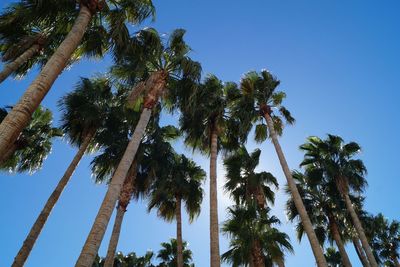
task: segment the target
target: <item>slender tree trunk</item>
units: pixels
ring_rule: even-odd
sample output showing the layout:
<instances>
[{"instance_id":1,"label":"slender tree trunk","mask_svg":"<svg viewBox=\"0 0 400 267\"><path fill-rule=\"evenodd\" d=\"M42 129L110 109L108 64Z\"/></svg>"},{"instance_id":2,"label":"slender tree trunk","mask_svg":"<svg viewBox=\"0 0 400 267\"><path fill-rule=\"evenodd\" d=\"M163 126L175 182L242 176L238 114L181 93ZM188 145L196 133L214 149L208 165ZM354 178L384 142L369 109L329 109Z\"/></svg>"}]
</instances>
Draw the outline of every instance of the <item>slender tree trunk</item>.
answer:
<instances>
[{"instance_id":1,"label":"slender tree trunk","mask_svg":"<svg viewBox=\"0 0 400 267\"><path fill-rule=\"evenodd\" d=\"M334 216L329 214L328 217L329 217L329 221L331 232L337 246L342 259L342 262L345 267L352 267L352 265L349 258L342 240L339 230L338 226L334 217Z\"/></svg>"},{"instance_id":2,"label":"slender tree trunk","mask_svg":"<svg viewBox=\"0 0 400 267\"><path fill-rule=\"evenodd\" d=\"M5 65L3 70L0 73L0 83L1 83L10 75L14 72L22 65L28 61L30 59L36 54L38 53L40 49L40 45L38 44L34 44L27 50L13 61Z\"/></svg>"},{"instance_id":3,"label":"slender tree trunk","mask_svg":"<svg viewBox=\"0 0 400 267\"><path fill-rule=\"evenodd\" d=\"M63 70L70 59L72 54L81 42L87 27L92 17L91 11L85 6L81 5L80 11L71 30L41 71L37 78L32 82L19 101L13 108L2 122L0 126L0 155L5 153L9 145L15 142L21 132L29 122L33 113L38 107L43 99L50 89L54 82Z\"/></svg>"},{"instance_id":4,"label":"slender tree trunk","mask_svg":"<svg viewBox=\"0 0 400 267\"><path fill-rule=\"evenodd\" d=\"M346 192L344 195L346 207L352 219L353 224L360 240L363 248L366 254L371 267L378 267L378 265L374 256L371 248L369 244L363 228L357 214L356 213L353 206L349 196Z\"/></svg>"},{"instance_id":5,"label":"slender tree trunk","mask_svg":"<svg viewBox=\"0 0 400 267\"><path fill-rule=\"evenodd\" d=\"M108 249L106 258L104 263L104 267L113 267L115 254L120 234L122 224L124 216L126 211L124 207L118 205L117 210L116 216L110 241Z\"/></svg>"},{"instance_id":6,"label":"slender tree trunk","mask_svg":"<svg viewBox=\"0 0 400 267\"><path fill-rule=\"evenodd\" d=\"M265 264L264 257L260 243L257 239L255 242L254 240L252 252L254 261L254 266L257 267L265 267Z\"/></svg>"},{"instance_id":7,"label":"slender tree trunk","mask_svg":"<svg viewBox=\"0 0 400 267\"><path fill-rule=\"evenodd\" d=\"M3 155L0 155L0 166L1 166L13 156L16 151L18 147L16 143L14 143Z\"/></svg>"},{"instance_id":8,"label":"slender tree trunk","mask_svg":"<svg viewBox=\"0 0 400 267\"><path fill-rule=\"evenodd\" d=\"M281 147L279 143L272 119L268 113L264 113L265 120L266 120L270 135L281 165L283 171L287 180L289 189L290 189L294 203L299 214L305 231L307 235L318 267L327 267L327 263L323 252L313 228L312 224L303 203L295 182L293 178L285 157Z\"/></svg>"},{"instance_id":9,"label":"slender tree trunk","mask_svg":"<svg viewBox=\"0 0 400 267\"><path fill-rule=\"evenodd\" d=\"M218 150L217 152L217 148L218 136L214 126L211 134L211 138L210 169L210 256L210 267L219 267L220 265L219 237L218 212L217 187L217 169L216 169Z\"/></svg>"},{"instance_id":10,"label":"slender tree trunk","mask_svg":"<svg viewBox=\"0 0 400 267\"><path fill-rule=\"evenodd\" d=\"M34 245L42 230L51 212L58 200L64 189L68 183L73 173L78 165L93 137L95 131L90 131L86 136L78 151L59 182L47 201L45 205L32 227L22 246L19 251L14 260L12 267L22 267L25 263L29 255L32 250Z\"/></svg>"},{"instance_id":11,"label":"slender tree trunk","mask_svg":"<svg viewBox=\"0 0 400 267\"><path fill-rule=\"evenodd\" d=\"M116 252L121 230L121 228L124 216L132 196L134 189L134 181L136 177L137 167L135 160L131 166L124 182L123 187L120 194L119 201L117 207L117 211L112 233L109 244L104 264L104 267L113 267L114 259Z\"/></svg>"},{"instance_id":12,"label":"slender tree trunk","mask_svg":"<svg viewBox=\"0 0 400 267\"><path fill-rule=\"evenodd\" d=\"M180 197L176 197L176 210L177 230L177 267L183 267L183 249L182 230L182 225L181 206L181 199Z\"/></svg>"},{"instance_id":13,"label":"slender tree trunk","mask_svg":"<svg viewBox=\"0 0 400 267\"><path fill-rule=\"evenodd\" d=\"M357 254L363 266L364 267L370 267L370 265L366 256L360 244L359 238L353 237L353 244Z\"/></svg>"},{"instance_id":14,"label":"slender tree trunk","mask_svg":"<svg viewBox=\"0 0 400 267\"><path fill-rule=\"evenodd\" d=\"M123 182L133 161L151 116L151 108L144 108L133 135L117 168L108 187L107 191L90 232L80 254L80 255L75 265L77 267L89 267L92 265L97 253L105 232L114 208L119 196Z\"/></svg>"}]
</instances>

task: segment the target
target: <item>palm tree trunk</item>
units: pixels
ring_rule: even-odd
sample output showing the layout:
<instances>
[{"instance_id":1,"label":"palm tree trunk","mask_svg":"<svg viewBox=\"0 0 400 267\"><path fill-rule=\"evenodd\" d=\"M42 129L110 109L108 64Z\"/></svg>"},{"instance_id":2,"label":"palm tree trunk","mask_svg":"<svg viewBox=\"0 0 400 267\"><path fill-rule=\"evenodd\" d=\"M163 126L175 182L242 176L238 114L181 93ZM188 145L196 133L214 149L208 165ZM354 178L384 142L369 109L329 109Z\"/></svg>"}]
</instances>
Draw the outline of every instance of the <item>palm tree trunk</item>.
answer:
<instances>
[{"instance_id":1,"label":"palm tree trunk","mask_svg":"<svg viewBox=\"0 0 400 267\"><path fill-rule=\"evenodd\" d=\"M270 115L265 112L264 117L267 123L271 138L280 162L283 171L287 180L289 189L290 189L296 208L299 214L305 231L308 237L314 256L316 260L317 266L322 267L327 267L327 263L323 252L313 228L312 224L305 208L293 177L288 165L281 147L279 143L272 119Z\"/></svg>"},{"instance_id":2,"label":"palm tree trunk","mask_svg":"<svg viewBox=\"0 0 400 267\"><path fill-rule=\"evenodd\" d=\"M183 249L182 230L182 226L181 207L181 199L178 195L176 198L176 210L177 230L177 267L183 267Z\"/></svg>"},{"instance_id":3,"label":"palm tree trunk","mask_svg":"<svg viewBox=\"0 0 400 267\"><path fill-rule=\"evenodd\" d=\"M38 44L34 44L27 50L13 61L5 65L3 70L0 73L0 83L1 83L11 74L16 71L19 67L25 63L40 51L40 45Z\"/></svg>"},{"instance_id":4,"label":"palm tree trunk","mask_svg":"<svg viewBox=\"0 0 400 267\"><path fill-rule=\"evenodd\" d=\"M257 267L265 267L265 264L264 257L260 243L257 239L255 242L254 240L252 252L254 261L254 266Z\"/></svg>"},{"instance_id":5,"label":"palm tree trunk","mask_svg":"<svg viewBox=\"0 0 400 267\"><path fill-rule=\"evenodd\" d=\"M355 248L357 254L363 266L364 267L370 267L370 265L366 256L360 244L360 242L358 238L357 237L353 237L353 244Z\"/></svg>"},{"instance_id":6,"label":"palm tree trunk","mask_svg":"<svg viewBox=\"0 0 400 267\"><path fill-rule=\"evenodd\" d=\"M217 132L214 127L211 133L211 137L210 166L210 267L219 267L220 265L219 237L218 212L217 187L217 171L216 167L217 161L217 153L218 155L217 147L218 137Z\"/></svg>"},{"instance_id":7,"label":"palm tree trunk","mask_svg":"<svg viewBox=\"0 0 400 267\"><path fill-rule=\"evenodd\" d=\"M95 131L90 131L86 136L81 145L78 151L59 182L54 190L48 199L45 205L32 227L22 246L19 251L14 260L12 267L22 267L25 263L27 259L49 216L52 210L56 204L59 198L83 156L94 135Z\"/></svg>"},{"instance_id":8,"label":"palm tree trunk","mask_svg":"<svg viewBox=\"0 0 400 267\"><path fill-rule=\"evenodd\" d=\"M108 248L107 253L104 264L104 267L113 267L115 254L116 252L121 230L121 228L124 216L132 196L134 189L134 181L136 177L137 167L135 160L131 166L124 182L123 187L120 194L119 201L117 208L116 218L115 219L113 229Z\"/></svg>"},{"instance_id":9,"label":"palm tree trunk","mask_svg":"<svg viewBox=\"0 0 400 267\"><path fill-rule=\"evenodd\" d=\"M7 151L7 152L2 155L0 155L0 166L1 166L13 156L16 151L18 147L16 143L14 143Z\"/></svg>"},{"instance_id":10,"label":"palm tree trunk","mask_svg":"<svg viewBox=\"0 0 400 267\"><path fill-rule=\"evenodd\" d=\"M352 267L352 265L349 258L344 245L339 231L338 226L335 219L333 215L329 214L328 215L330 228L332 233L333 239L334 239L337 246L342 259L342 264L343 262L344 267Z\"/></svg>"},{"instance_id":11,"label":"palm tree trunk","mask_svg":"<svg viewBox=\"0 0 400 267\"><path fill-rule=\"evenodd\" d=\"M91 11L85 6L81 5L80 11L71 30L41 71L37 78L32 82L19 101L13 108L2 122L0 126L0 155L5 153L9 145L15 142L21 132L29 122L33 113L38 107L43 99L50 89L54 82L63 70L70 59L72 54L81 42L87 27L92 17Z\"/></svg>"},{"instance_id":12,"label":"palm tree trunk","mask_svg":"<svg viewBox=\"0 0 400 267\"><path fill-rule=\"evenodd\" d=\"M360 240L363 248L366 254L371 267L378 267L378 265L374 256L371 248L369 244L363 228L359 219L355 211L349 196L348 193L344 194L344 195L346 207L352 219L353 224Z\"/></svg>"},{"instance_id":13,"label":"palm tree trunk","mask_svg":"<svg viewBox=\"0 0 400 267\"><path fill-rule=\"evenodd\" d=\"M103 238L112 213L119 196L121 189L123 183L136 154L146 128L151 116L151 108L144 108L133 135L117 168L108 187L107 191L90 232L75 265L77 267L89 267L92 265L97 253L101 242Z\"/></svg>"},{"instance_id":14,"label":"palm tree trunk","mask_svg":"<svg viewBox=\"0 0 400 267\"><path fill-rule=\"evenodd\" d=\"M122 224L126 209L120 205L118 205L117 210L117 212L115 220L111 237L110 242L108 248L107 255L104 263L104 267L113 267L115 254L120 234Z\"/></svg>"}]
</instances>

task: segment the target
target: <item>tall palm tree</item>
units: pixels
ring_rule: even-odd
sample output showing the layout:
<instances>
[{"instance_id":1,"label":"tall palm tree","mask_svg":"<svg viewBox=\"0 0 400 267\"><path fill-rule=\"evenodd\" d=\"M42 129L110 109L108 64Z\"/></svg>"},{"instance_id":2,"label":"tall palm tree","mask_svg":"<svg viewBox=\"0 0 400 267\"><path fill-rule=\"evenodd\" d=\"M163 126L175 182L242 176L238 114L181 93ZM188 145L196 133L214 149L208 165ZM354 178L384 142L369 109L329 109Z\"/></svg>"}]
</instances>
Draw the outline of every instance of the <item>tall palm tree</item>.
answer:
<instances>
[{"instance_id":1,"label":"tall palm tree","mask_svg":"<svg viewBox=\"0 0 400 267\"><path fill-rule=\"evenodd\" d=\"M278 224L281 222L274 216L269 216L269 208L259 210L255 202L244 205L238 205L228 208L229 218L222 226L222 232L226 234L230 239L230 249L222 255L222 259L234 266L252 266L257 267L272 266L272 264L276 264L280 267L284 266L284 256L286 252L292 252L293 250L288 237L285 233L280 232L277 228L273 227L274 224Z\"/></svg>"},{"instance_id":2,"label":"tall palm tree","mask_svg":"<svg viewBox=\"0 0 400 267\"><path fill-rule=\"evenodd\" d=\"M245 147L242 147L224 159L224 165L227 171L226 177L227 181L224 186L226 191L230 193L237 205L248 203L256 201L259 208L264 209L266 208L267 201L274 205L275 193L271 190L270 186L274 186L278 190L278 183L275 177L271 173L265 172L256 173L255 170L259 163L259 158L262 150L256 149L253 153L249 154Z\"/></svg>"},{"instance_id":3,"label":"tall palm tree","mask_svg":"<svg viewBox=\"0 0 400 267\"><path fill-rule=\"evenodd\" d=\"M22 1L20 10L22 14L26 13L31 14L35 13L33 17L21 17L21 23L27 23L39 24L48 21L56 21L62 17L66 19L74 19L74 23L70 30L54 53L42 69L40 73L27 89L19 101L3 121L0 126L0 154L5 153L8 148L9 144L14 142L22 130L28 123L32 115L50 89L54 82L61 73L75 52L84 37L86 32L92 30L96 31L96 27L110 29L111 40L115 41L124 36L128 36L127 28L123 25L125 21L136 23L144 19L153 13L153 6L150 0L145 0L131 1L127 0L119 1L95 0L79 0L81 1L69 0L62 1L56 0L43 0L41 1L29 0L27 1ZM93 38L94 44L96 44L97 40Z\"/></svg>"},{"instance_id":4,"label":"tall palm tree","mask_svg":"<svg viewBox=\"0 0 400 267\"><path fill-rule=\"evenodd\" d=\"M12 173L15 172L23 172L27 171L31 174L42 167L43 163L47 156L51 151L53 137L62 137L61 130L52 126L52 113L50 110L40 107L33 113L32 119L27 127L23 130L18 138L5 154L0 156L0 170L4 170ZM8 113L7 109L0 109L0 120L1 122Z\"/></svg>"},{"instance_id":5,"label":"tall palm tree","mask_svg":"<svg viewBox=\"0 0 400 267\"><path fill-rule=\"evenodd\" d=\"M260 73L254 72L247 73L242 79L240 85L242 95L236 102L233 111L234 116L240 119L240 128L243 133L239 136L246 136L253 126L253 122L259 122L255 128L255 137L256 141L260 142L264 141L267 137L271 138L280 162L283 171L287 180L289 188L300 216L303 225L308 238L318 266L323 267L327 266L323 251L319 243L311 222L300 196L278 139L278 136L282 134L284 121L292 125L295 121L291 114L282 104L286 94L276 90L280 83L272 74L265 70Z\"/></svg>"},{"instance_id":6,"label":"tall palm tree","mask_svg":"<svg viewBox=\"0 0 400 267\"><path fill-rule=\"evenodd\" d=\"M372 267L378 267L377 263L359 218L355 210L350 197L350 192L362 192L367 183L364 177L366 169L363 163L360 159L353 159L362 150L357 143L353 142L345 144L341 137L328 134L327 140L323 140L317 137L309 137L306 143L299 147L305 152L305 156L301 166L305 167L309 170L318 170L323 173L326 179L335 183L338 190L345 203L347 210L351 217L353 224L362 244L364 250Z\"/></svg>"},{"instance_id":7,"label":"tall palm tree","mask_svg":"<svg viewBox=\"0 0 400 267\"><path fill-rule=\"evenodd\" d=\"M185 143L194 149L198 149L201 152L210 156L210 255L210 267L220 267L219 239L218 212L217 185L217 161L218 153L223 149L228 150L234 148L234 144L230 142L228 130L233 129L231 126L231 121L228 116L229 97L232 91L236 89L231 83L224 85L215 75L209 75L193 94L189 103L184 107L180 121L181 128L185 136Z\"/></svg>"},{"instance_id":8,"label":"tall palm tree","mask_svg":"<svg viewBox=\"0 0 400 267\"><path fill-rule=\"evenodd\" d=\"M157 254L157 258L162 262L156 266L159 267L177 267L177 240L172 238L169 242L165 242L161 243L161 247L162 247ZM188 246L186 242L184 240L183 245L183 266L186 267L194 267L194 264L190 263L192 262L192 254L191 250L187 248Z\"/></svg>"},{"instance_id":9,"label":"tall palm tree","mask_svg":"<svg viewBox=\"0 0 400 267\"><path fill-rule=\"evenodd\" d=\"M342 259L343 266L347 267L351 267L352 265L345 248L345 243L341 234L341 222L345 216L343 208L344 204L333 196L337 196L337 191L333 184L325 183L321 178L321 174L319 173L310 174L308 173L304 174L295 170L292 175L296 182L304 204L316 231L322 247L327 237L335 242L339 250L340 255ZM292 221L299 220L299 215L295 206L292 197L287 202L287 212L289 220ZM300 240L304 234L304 229L300 222L296 227L299 240Z\"/></svg>"},{"instance_id":10,"label":"tall palm tree","mask_svg":"<svg viewBox=\"0 0 400 267\"><path fill-rule=\"evenodd\" d=\"M105 232L113 210L119 195L123 182L136 154L139 145L151 116L153 108L158 102L160 96L168 94L176 83L182 79L195 80L199 78L201 69L200 65L196 62L192 61L188 56L190 49L183 39L184 31L180 30L174 31L165 45L157 33L154 29L148 29L142 31L136 35L132 42L136 44L134 50L127 54L126 58L122 61L119 71L131 72L137 70L143 70L143 73L151 75L145 80L143 107L141 115L131 139L108 187L108 189L90 232L76 264L76 267L87 267L92 264ZM140 54L146 56L136 59L136 50L146 50ZM136 66L136 68L128 68L131 66Z\"/></svg>"},{"instance_id":11,"label":"tall palm tree","mask_svg":"<svg viewBox=\"0 0 400 267\"><path fill-rule=\"evenodd\" d=\"M112 102L112 97L111 87L107 79L103 78L99 78L91 80L83 77L73 92L69 93L59 101L62 112L62 123L61 127L72 145L79 147L79 149L54 190L34 223L23 244L15 258L12 266L15 267L23 266L27 259L49 216L64 189L85 152L89 150L95 149L96 144L92 142L96 132L100 130L102 124L109 114L109 106Z\"/></svg>"},{"instance_id":12,"label":"tall palm tree","mask_svg":"<svg viewBox=\"0 0 400 267\"><path fill-rule=\"evenodd\" d=\"M185 205L185 209L189 216L189 220L193 221L195 217L199 215L201 204L203 197L203 191L201 187L206 175L204 171L192 161L183 155L175 155L171 163L166 165L167 169L161 170L160 176L154 183L151 188L150 198L148 206L149 211L155 208L157 209L157 214L162 218L168 221L176 220L177 226L177 234L176 238L177 244L177 267L184 267L183 254L182 223L182 201Z\"/></svg>"}]
</instances>

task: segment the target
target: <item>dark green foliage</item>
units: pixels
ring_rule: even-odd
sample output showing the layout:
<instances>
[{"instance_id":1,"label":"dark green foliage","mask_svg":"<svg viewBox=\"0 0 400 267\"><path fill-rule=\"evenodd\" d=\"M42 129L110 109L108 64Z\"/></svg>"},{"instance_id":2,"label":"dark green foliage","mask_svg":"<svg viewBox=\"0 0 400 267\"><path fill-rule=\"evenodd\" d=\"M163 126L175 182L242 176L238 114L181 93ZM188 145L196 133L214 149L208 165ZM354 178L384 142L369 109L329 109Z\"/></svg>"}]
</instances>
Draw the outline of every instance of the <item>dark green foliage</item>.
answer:
<instances>
[{"instance_id":1,"label":"dark green foliage","mask_svg":"<svg viewBox=\"0 0 400 267\"><path fill-rule=\"evenodd\" d=\"M50 110L40 107L32 114L32 119L27 127L23 130L14 144L10 146L10 153L6 159L0 164L0 169L12 172L26 172L33 173L42 167L44 161L51 151L52 143L54 137L61 137L62 133L60 129L52 127L52 113ZM7 109L0 109L0 121L2 121L7 114Z\"/></svg>"}]
</instances>

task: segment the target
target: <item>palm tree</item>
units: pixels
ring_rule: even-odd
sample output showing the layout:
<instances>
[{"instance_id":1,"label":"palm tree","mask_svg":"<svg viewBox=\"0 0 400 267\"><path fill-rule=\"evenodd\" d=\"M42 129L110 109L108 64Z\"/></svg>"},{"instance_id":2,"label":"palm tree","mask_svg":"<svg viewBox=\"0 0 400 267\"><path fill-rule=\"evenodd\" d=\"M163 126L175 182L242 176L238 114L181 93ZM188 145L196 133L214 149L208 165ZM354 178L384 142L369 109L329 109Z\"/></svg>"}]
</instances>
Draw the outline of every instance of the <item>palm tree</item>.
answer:
<instances>
[{"instance_id":1,"label":"palm tree","mask_svg":"<svg viewBox=\"0 0 400 267\"><path fill-rule=\"evenodd\" d=\"M61 179L47 201L45 205L32 227L21 248L16 256L12 265L14 267L23 266L27 259L51 212L85 152L95 149L96 144L92 142L97 131L102 127L102 123L107 117L109 113L109 106L112 102L112 94L110 85L107 79L103 78L99 78L91 80L83 77L73 92L69 93L61 99L59 103L62 111L62 123L61 127L72 145L79 147L77 152Z\"/></svg>"},{"instance_id":2,"label":"palm tree","mask_svg":"<svg viewBox=\"0 0 400 267\"><path fill-rule=\"evenodd\" d=\"M117 211L105 261L104 266L112 266L119 239L122 224L126 210L131 198L137 199L147 193L154 178L152 174L157 171L160 162L170 157L169 150L170 145L168 141L178 136L178 130L171 126L165 126L161 128L158 125L158 116L154 116L146 132L146 135L139 148L139 150L128 172L120 194L117 206ZM107 125L110 129L106 132L97 138L103 152L92 160L92 171L95 175L95 180L99 183L109 182L123 155L125 149L129 141L128 137L132 131L132 127L139 118L138 114L130 110L128 111L120 105L113 110L112 114L109 118Z\"/></svg>"},{"instance_id":3,"label":"palm tree","mask_svg":"<svg viewBox=\"0 0 400 267\"><path fill-rule=\"evenodd\" d=\"M328 134L327 140L322 140L317 137L309 137L307 142L300 147L305 153L304 161L300 164L310 170L317 170L324 174L325 179L329 180L336 184L338 190L345 203L347 210L351 217L353 224L362 244L364 250L372 267L377 267L378 265L372 251L359 218L355 210L350 197L350 192L362 192L367 183L364 177L366 169L363 163L360 159L353 159L362 150L357 143L353 142L345 144L341 137Z\"/></svg>"},{"instance_id":4,"label":"palm tree","mask_svg":"<svg viewBox=\"0 0 400 267\"><path fill-rule=\"evenodd\" d=\"M190 51L188 45L183 41L184 30L178 30L173 32L167 44L164 44L157 33L152 29L146 29L137 34L132 42L137 44L130 55L128 52L126 57L121 63L120 71L130 72L141 69L146 74L152 73L145 81L143 108L141 115L131 139L108 187L106 195L103 201L87 239L75 266L77 267L90 266L93 262L111 216L114 207L117 201L123 182L136 154L139 145L151 116L152 111L158 102L160 96L169 93L172 86L182 79L195 80L199 78L201 68L199 64L191 60L187 55ZM146 50L145 53L140 53L146 57L136 58L136 50ZM136 68L128 68L131 66L136 66Z\"/></svg>"},{"instance_id":5,"label":"palm tree","mask_svg":"<svg viewBox=\"0 0 400 267\"><path fill-rule=\"evenodd\" d=\"M334 185L324 182L321 178L321 173L311 173L302 174L301 172L295 171L292 175L296 182L304 204L316 231L319 240L322 247L327 237L335 242L339 250L344 267L351 267L352 265L345 249L345 243L341 234L341 227L340 223L346 215L344 214L343 203L337 199L337 191ZM287 213L290 221L299 221L299 215L295 206L292 198L290 198L287 203ZM304 229L301 223L296 226L298 238L300 241L304 233Z\"/></svg>"},{"instance_id":6,"label":"palm tree","mask_svg":"<svg viewBox=\"0 0 400 267\"><path fill-rule=\"evenodd\" d=\"M96 29L110 29L109 35L114 44L118 40L121 43L129 38L122 38L128 36L127 28L123 25L125 21L136 23L141 21L152 14L154 9L151 0L145 0L131 1L127 0L119 1L93 0L80 0L78 5L76 0L68 0L60 2L59 0L43 0L41 1L29 0L27 1L21 1L19 11L22 15L19 22L26 27L30 24L39 25L47 22L62 21L75 18L74 23L66 36L42 69L40 73L27 89L19 101L3 121L0 126L0 154L5 153L8 148L9 144L14 142L22 130L28 123L32 115L50 89L54 82L64 69L85 36L85 33L93 31L94 35L97 33ZM94 38L88 38L88 40L92 40L92 44L97 45L98 39ZM32 16L25 17L27 14ZM119 40L121 38L125 40Z\"/></svg>"},{"instance_id":7,"label":"palm tree","mask_svg":"<svg viewBox=\"0 0 400 267\"><path fill-rule=\"evenodd\" d=\"M292 252L293 250L288 237L285 233L280 232L277 228L273 227L274 224L278 224L281 222L274 216L269 216L269 208L260 210L254 202L247 205L237 205L228 209L229 219L225 221L222 227L222 232L230 238L230 249L222 255L222 259L233 266L250 266L259 267L270 266L274 263L281 267L284 266L284 256L286 252Z\"/></svg>"},{"instance_id":8,"label":"palm tree","mask_svg":"<svg viewBox=\"0 0 400 267\"><path fill-rule=\"evenodd\" d=\"M369 237L370 243L376 253L377 258L382 262L384 266L393 267L399 267L400 234L400 223L395 220L391 222L380 213L375 216L368 216L367 218L363 218L364 226L365 227L367 227L366 232L367 237ZM366 226L366 220L367 222L368 225Z\"/></svg>"},{"instance_id":9,"label":"palm tree","mask_svg":"<svg viewBox=\"0 0 400 267\"><path fill-rule=\"evenodd\" d=\"M184 267L183 254L182 225L182 201L185 205L185 209L189 216L189 220L192 221L199 215L201 203L203 198L203 192L201 185L204 180L206 175L204 171L192 161L187 158L183 155L175 155L175 156L170 163L166 165L167 169L161 170L160 176L154 183L151 188L150 198L148 206L149 211L156 208L159 216L168 221L176 220L177 224L177 267Z\"/></svg>"},{"instance_id":10,"label":"palm tree","mask_svg":"<svg viewBox=\"0 0 400 267\"><path fill-rule=\"evenodd\" d=\"M5 154L0 156L0 170L4 170L10 172L23 172L27 171L31 174L42 167L43 163L47 156L51 151L53 137L62 137L61 130L52 126L52 113L50 110L40 107L33 113L32 119L27 127L23 130L18 138ZM1 122L8 113L7 109L0 109L0 120Z\"/></svg>"},{"instance_id":11,"label":"palm tree","mask_svg":"<svg viewBox=\"0 0 400 267\"><path fill-rule=\"evenodd\" d=\"M227 131L235 128L231 124L233 120L229 119L228 114L229 98L231 93L237 89L231 82L225 85L215 75L209 75L199 87L192 96L190 102L186 102L180 121L181 128L185 136L185 143L194 149L198 149L201 152L210 156L210 252L210 267L220 267L219 239L218 212L217 185L217 159L219 151L223 149L228 150L236 148L234 143L230 141L230 133Z\"/></svg>"},{"instance_id":12,"label":"palm tree","mask_svg":"<svg viewBox=\"0 0 400 267\"><path fill-rule=\"evenodd\" d=\"M256 173L255 170L259 163L259 158L262 150L257 149L253 152L250 155L244 146L231 155L225 158L224 165L227 171L226 177L227 181L224 186L226 191L230 193L237 205L248 203L256 201L259 208L264 209L266 208L267 201L274 205L275 193L271 190L270 186L274 186L278 190L278 184L276 178L271 173L265 172Z\"/></svg>"},{"instance_id":13,"label":"palm tree","mask_svg":"<svg viewBox=\"0 0 400 267\"><path fill-rule=\"evenodd\" d=\"M157 254L157 258L162 262L156 266L159 267L177 267L177 240L172 238L169 242L165 242L161 243L162 248L161 248ZM183 246L183 266L186 267L194 267L194 264L190 263L192 262L192 254L191 250L187 248L187 244L184 240L182 244Z\"/></svg>"},{"instance_id":14,"label":"palm tree","mask_svg":"<svg viewBox=\"0 0 400 267\"><path fill-rule=\"evenodd\" d=\"M326 249L325 255L329 267L343 267L342 260L340 253L333 247L330 247Z\"/></svg>"},{"instance_id":15,"label":"palm tree","mask_svg":"<svg viewBox=\"0 0 400 267\"><path fill-rule=\"evenodd\" d=\"M304 228L309 240L318 266L323 267L327 266L323 251L319 244L318 240L309 217L300 196L280 144L277 137L282 134L283 128L283 120L290 124L294 123L294 119L291 114L281 103L287 95L283 92L275 91L280 83L272 74L265 70L260 73L254 72L249 72L242 79L240 85L242 95L237 101L233 109L233 116L240 119L240 129L243 133L240 136L246 137L256 120L260 123L255 126L255 140L261 142L270 137L277 153L281 166L287 180L289 188L300 216Z\"/></svg>"}]
</instances>

